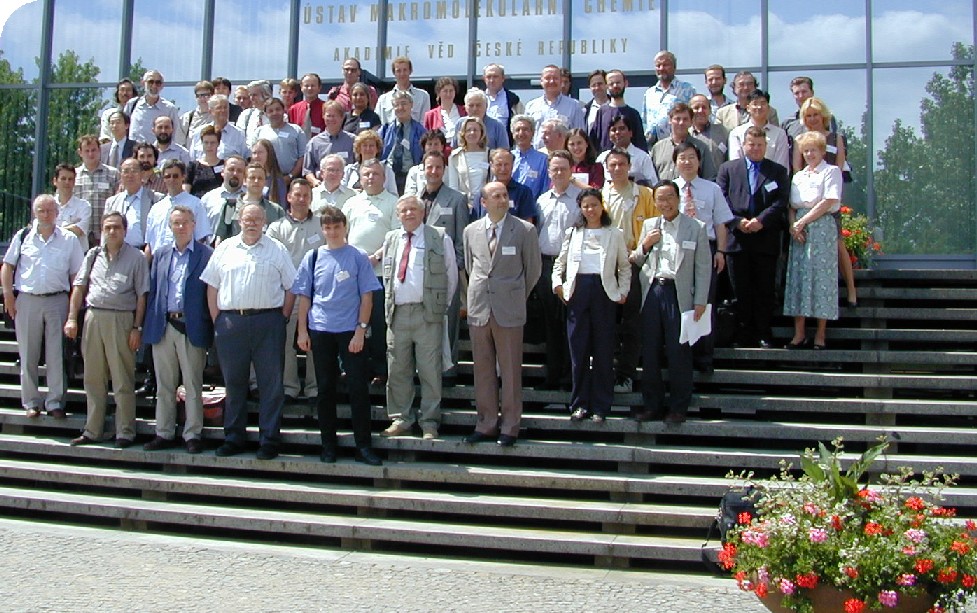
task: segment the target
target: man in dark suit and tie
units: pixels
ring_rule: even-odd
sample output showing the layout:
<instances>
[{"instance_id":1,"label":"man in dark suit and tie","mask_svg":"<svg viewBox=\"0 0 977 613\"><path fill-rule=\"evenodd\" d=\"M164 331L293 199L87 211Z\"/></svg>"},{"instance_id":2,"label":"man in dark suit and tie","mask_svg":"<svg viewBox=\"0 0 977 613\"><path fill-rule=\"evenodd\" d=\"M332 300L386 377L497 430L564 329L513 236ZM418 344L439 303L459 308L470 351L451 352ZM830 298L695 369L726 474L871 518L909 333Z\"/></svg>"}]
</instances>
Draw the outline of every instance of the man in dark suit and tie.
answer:
<instances>
[{"instance_id":1,"label":"man in dark suit and tie","mask_svg":"<svg viewBox=\"0 0 977 613\"><path fill-rule=\"evenodd\" d=\"M522 408L521 384L523 327L526 321L526 301L541 273L541 259L537 234L533 225L509 213L509 198L505 184L491 181L482 188L482 203L487 216L468 225L464 233L465 265L469 275L468 300L468 321L473 350L476 408L478 417L475 431L464 440L472 444L497 438L499 446L512 446L518 437ZM496 363L498 363L502 389L501 401L496 375Z\"/></svg>"},{"instance_id":2,"label":"man in dark suit and tie","mask_svg":"<svg viewBox=\"0 0 977 613\"><path fill-rule=\"evenodd\" d=\"M152 346L158 390L156 397L156 437L143 447L150 452L176 445L176 389L182 377L186 392L186 419L183 431L183 438L189 453L199 453L202 449L201 434L203 426L202 388L207 349L213 338L213 325L207 306L207 285L199 279L213 252L209 246L194 241L196 219L192 210L182 205L175 205L169 215L169 223L175 242L154 253L150 277L149 303L144 324L144 342Z\"/></svg>"},{"instance_id":3,"label":"man in dark suit and tie","mask_svg":"<svg viewBox=\"0 0 977 613\"><path fill-rule=\"evenodd\" d=\"M132 157L135 141L128 138L130 119L121 109L110 114L109 123L112 139L100 145L100 162L118 169L124 160Z\"/></svg>"},{"instance_id":4,"label":"man in dark suit and tie","mask_svg":"<svg viewBox=\"0 0 977 613\"><path fill-rule=\"evenodd\" d=\"M776 265L781 243L781 231L785 224L790 188L790 181L787 169L778 163L766 159L766 135L761 128L751 127L746 132L743 144L744 157L724 163L719 170L717 181L735 218L728 223L727 265L737 302L736 311L740 331L736 342L742 346L772 347L771 321L775 298Z\"/></svg>"}]
</instances>

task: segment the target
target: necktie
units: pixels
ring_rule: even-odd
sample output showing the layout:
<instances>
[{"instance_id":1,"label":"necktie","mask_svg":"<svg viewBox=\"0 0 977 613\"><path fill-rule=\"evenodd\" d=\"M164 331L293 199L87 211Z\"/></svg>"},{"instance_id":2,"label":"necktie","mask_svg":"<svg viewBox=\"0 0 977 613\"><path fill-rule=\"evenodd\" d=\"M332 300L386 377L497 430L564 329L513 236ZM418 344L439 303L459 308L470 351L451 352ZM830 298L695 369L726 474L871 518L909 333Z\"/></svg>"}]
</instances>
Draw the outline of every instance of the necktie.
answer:
<instances>
[{"instance_id":1,"label":"necktie","mask_svg":"<svg viewBox=\"0 0 977 613\"><path fill-rule=\"evenodd\" d=\"M303 121L302 128L308 140L311 136L311 129L312 125L311 118L311 104L307 104L307 106Z\"/></svg>"},{"instance_id":2,"label":"necktie","mask_svg":"<svg viewBox=\"0 0 977 613\"><path fill-rule=\"evenodd\" d=\"M751 193L756 193L758 186L758 163L751 160L749 163L749 179L750 183Z\"/></svg>"},{"instance_id":3,"label":"necktie","mask_svg":"<svg viewBox=\"0 0 977 613\"><path fill-rule=\"evenodd\" d=\"M493 258L496 250L497 242L497 225L492 223L491 229L491 233L488 245L490 254Z\"/></svg>"},{"instance_id":4,"label":"necktie","mask_svg":"<svg viewBox=\"0 0 977 613\"><path fill-rule=\"evenodd\" d=\"M109 165L113 167L118 168L119 160L118 158L119 154L119 146L118 141L113 141L110 148Z\"/></svg>"},{"instance_id":5,"label":"necktie","mask_svg":"<svg viewBox=\"0 0 977 613\"><path fill-rule=\"evenodd\" d=\"M398 124L396 130L396 143L393 150L393 166L396 172L402 172L404 161L404 151L403 147L404 133L404 129L403 124Z\"/></svg>"},{"instance_id":6,"label":"necktie","mask_svg":"<svg viewBox=\"0 0 977 613\"><path fill-rule=\"evenodd\" d=\"M688 216L694 218L696 217L696 208L693 195L691 181L686 181L684 188L684 198L685 202L684 213Z\"/></svg>"},{"instance_id":7,"label":"necktie","mask_svg":"<svg viewBox=\"0 0 977 613\"><path fill-rule=\"evenodd\" d=\"M412 238L412 232L407 232L407 241L404 248L402 256L399 263L398 272L398 280L401 284L405 282L409 256L411 248Z\"/></svg>"}]
</instances>

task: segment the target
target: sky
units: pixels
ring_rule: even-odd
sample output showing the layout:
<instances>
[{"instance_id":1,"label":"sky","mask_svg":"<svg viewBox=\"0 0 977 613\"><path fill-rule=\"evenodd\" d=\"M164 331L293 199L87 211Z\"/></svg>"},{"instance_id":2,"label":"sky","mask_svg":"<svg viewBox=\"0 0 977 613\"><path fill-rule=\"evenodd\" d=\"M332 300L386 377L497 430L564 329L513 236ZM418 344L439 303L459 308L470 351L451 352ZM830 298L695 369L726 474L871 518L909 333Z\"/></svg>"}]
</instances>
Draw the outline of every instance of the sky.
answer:
<instances>
[{"instance_id":1,"label":"sky","mask_svg":"<svg viewBox=\"0 0 977 613\"><path fill-rule=\"evenodd\" d=\"M866 56L864 3L847 0L820 0L817 4L789 0L769 0L769 63L791 69L770 74L770 83L765 83L782 118L796 111L786 83L799 71L814 77L816 91L844 123L858 125L866 105L865 70L797 70L797 66L828 63L864 64ZM678 55L680 77L702 89L701 68L714 62L730 67L760 65L759 0L669 0L667 47ZM952 40L973 44L973 0L924 1L879 0L873 18L873 61L946 60ZM214 71L236 82L258 78L281 79L287 68L288 0L251 0L244 12L236 0L217 0L217 50L214 56ZM646 9L630 13L597 11L598 4L610 5L612 0L572 0L573 71L582 75L597 67L650 71L652 54L660 47L658 2L648 11L648 0L633 0ZM200 77L202 9L200 0L135 0L133 57L162 70L167 80L192 82ZM547 62L561 63L563 15L523 16L498 15L479 21L479 65L500 60L510 74L534 75ZM103 71L101 80L112 83L117 79L121 0L58 0L55 19L54 53L72 49L85 60L93 58ZM350 1L343 6L358 5L357 23L328 23L329 3L320 0L302 3L314 11L322 6L325 23L316 23L316 13L300 15L299 73L317 71L329 82L336 79L346 46L362 55L372 46L373 61L363 63L376 71L376 23L369 21L369 2ZM395 45L394 54L408 49L415 65L415 77L425 78L466 72L467 17L391 22L388 43ZM874 110L878 149L897 117L910 126L919 124L919 103L934 68L878 70L873 84L878 102ZM41 1L0 0L0 52L15 68L22 67L27 79L35 77ZM169 95L185 108L191 103L191 88L170 88ZM497 43L509 42L522 56L494 58ZM513 0L488 0L498 13L511 8ZM630 90L628 100L634 106L640 105L641 89ZM165 44L156 44L159 33L165 33ZM611 40L617 53L610 53Z\"/></svg>"}]
</instances>

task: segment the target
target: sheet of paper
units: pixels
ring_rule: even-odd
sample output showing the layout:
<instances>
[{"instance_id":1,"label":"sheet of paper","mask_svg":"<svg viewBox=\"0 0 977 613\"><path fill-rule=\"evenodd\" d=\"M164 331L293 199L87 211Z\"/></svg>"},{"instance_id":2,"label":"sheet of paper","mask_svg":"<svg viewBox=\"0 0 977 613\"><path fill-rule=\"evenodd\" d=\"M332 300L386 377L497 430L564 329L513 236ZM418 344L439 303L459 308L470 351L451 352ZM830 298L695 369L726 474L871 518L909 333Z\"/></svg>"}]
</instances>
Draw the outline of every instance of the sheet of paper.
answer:
<instances>
[{"instance_id":1,"label":"sheet of paper","mask_svg":"<svg viewBox=\"0 0 977 613\"><path fill-rule=\"evenodd\" d=\"M680 343L687 343L692 346L701 338L711 333L712 329L711 324L711 317L712 305L707 304L704 312L699 321L694 321L694 310L686 311L682 313L681 318Z\"/></svg>"}]
</instances>

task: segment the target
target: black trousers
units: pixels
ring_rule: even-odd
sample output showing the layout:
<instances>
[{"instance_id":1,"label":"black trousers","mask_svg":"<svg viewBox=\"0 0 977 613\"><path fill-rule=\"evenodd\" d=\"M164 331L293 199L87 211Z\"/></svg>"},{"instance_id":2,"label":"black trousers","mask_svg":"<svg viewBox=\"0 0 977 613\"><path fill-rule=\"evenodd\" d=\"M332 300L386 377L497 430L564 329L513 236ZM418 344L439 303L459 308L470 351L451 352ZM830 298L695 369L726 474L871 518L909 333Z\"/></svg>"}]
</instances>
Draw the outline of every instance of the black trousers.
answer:
<instances>
[{"instance_id":1,"label":"black trousers","mask_svg":"<svg viewBox=\"0 0 977 613\"><path fill-rule=\"evenodd\" d=\"M686 343L679 343L681 327L681 312L678 302L674 281L660 282L656 280L649 289L641 313L641 320L643 331L643 365L642 392L645 411L661 415L665 402L665 390L662 374L662 349L667 360L669 374L669 412L686 415L691 399L693 387L692 348Z\"/></svg>"},{"instance_id":2,"label":"black trousers","mask_svg":"<svg viewBox=\"0 0 977 613\"><path fill-rule=\"evenodd\" d=\"M559 385L569 369L569 356L567 332L567 309L563 302L553 293L551 285L551 274L555 256L542 255L542 273L536 285L537 296L542 306L544 325L546 360L546 384L551 385Z\"/></svg>"},{"instance_id":3,"label":"black trousers","mask_svg":"<svg viewBox=\"0 0 977 613\"><path fill-rule=\"evenodd\" d=\"M346 374L346 382L351 408L352 426L356 447L371 447L371 418L369 394L369 369L366 348L356 353L350 352L348 347L354 333L350 332L332 333L309 330L318 387L317 406L322 446L334 450L336 446L337 420L336 401L340 357Z\"/></svg>"},{"instance_id":4,"label":"black trousers","mask_svg":"<svg viewBox=\"0 0 977 613\"><path fill-rule=\"evenodd\" d=\"M750 343L760 340L772 340L771 322L775 300L775 290L777 263L777 255L747 251L728 254L726 260L730 278L736 298L736 316L744 340Z\"/></svg>"}]
</instances>

